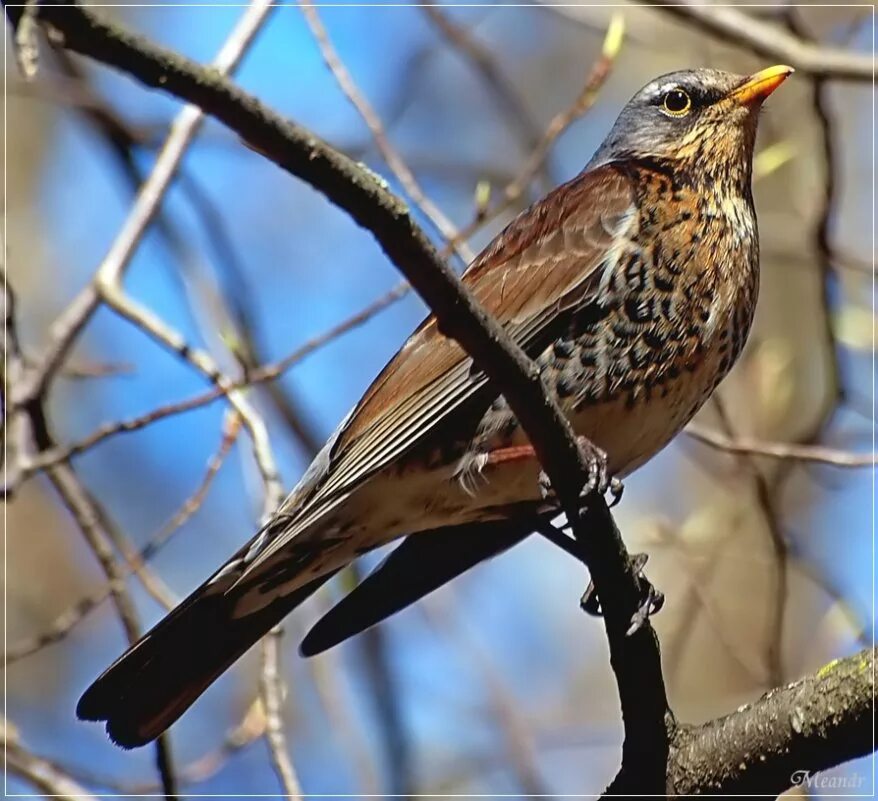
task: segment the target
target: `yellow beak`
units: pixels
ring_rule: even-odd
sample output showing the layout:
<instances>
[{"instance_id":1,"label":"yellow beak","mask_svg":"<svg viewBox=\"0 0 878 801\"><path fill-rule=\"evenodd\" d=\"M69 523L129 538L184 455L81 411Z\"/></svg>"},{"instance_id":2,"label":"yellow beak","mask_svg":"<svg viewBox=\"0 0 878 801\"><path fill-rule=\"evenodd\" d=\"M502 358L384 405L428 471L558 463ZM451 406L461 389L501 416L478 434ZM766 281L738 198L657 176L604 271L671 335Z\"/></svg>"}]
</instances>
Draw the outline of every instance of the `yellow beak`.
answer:
<instances>
[{"instance_id":1,"label":"yellow beak","mask_svg":"<svg viewBox=\"0 0 878 801\"><path fill-rule=\"evenodd\" d=\"M777 65L759 71L748 77L744 83L729 93L728 98L742 105L763 101L781 85L794 71L792 67L785 65Z\"/></svg>"}]
</instances>

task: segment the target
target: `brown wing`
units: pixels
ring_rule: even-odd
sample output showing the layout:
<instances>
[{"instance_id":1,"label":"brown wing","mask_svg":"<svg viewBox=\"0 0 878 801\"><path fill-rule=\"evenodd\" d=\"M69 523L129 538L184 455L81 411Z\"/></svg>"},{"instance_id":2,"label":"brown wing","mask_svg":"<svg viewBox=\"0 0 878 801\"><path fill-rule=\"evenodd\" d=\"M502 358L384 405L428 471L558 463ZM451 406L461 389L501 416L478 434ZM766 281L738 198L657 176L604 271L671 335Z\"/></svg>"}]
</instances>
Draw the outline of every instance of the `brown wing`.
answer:
<instances>
[{"instance_id":1,"label":"brown wing","mask_svg":"<svg viewBox=\"0 0 878 801\"><path fill-rule=\"evenodd\" d=\"M461 279L488 312L492 313L526 351L561 310L575 306L599 284L590 280L603 265L613 266L620 241L634 219L632 191L628 177L611 164L583 173L558 188L516 217L470 266ZM433 315L426 319L374 381L338 435L320 471L286 501L280 512L290 517L289 526L255 556L248 573L328 509L340 502L354 487L414 445L487 382L485 375L471 369L472 361L458 343L442 334Z\"/></svg>"},{"instance_id":2,"label":"brown wing","mask_svg":"<svg viewBox=\"0 0 878 801\"><path fill-rule=\"evenodd\" d=\"M568 304L612 249L615 233L632 207L632 194L628 178L610 165L575 177L520 214L474 261L461 278L480 303L519 339L556 310ZM471 360L458 343L440 333L435 316L428 317L368 389L336 443L333 455L333 468L355 458L361 442L372 439L368 434L381 430L391 430L409 419L408 410L419 405L426 413L433 403L445 407L441 397L458 389L462 374L469 375Z\"/></svg>"}]
</instances>

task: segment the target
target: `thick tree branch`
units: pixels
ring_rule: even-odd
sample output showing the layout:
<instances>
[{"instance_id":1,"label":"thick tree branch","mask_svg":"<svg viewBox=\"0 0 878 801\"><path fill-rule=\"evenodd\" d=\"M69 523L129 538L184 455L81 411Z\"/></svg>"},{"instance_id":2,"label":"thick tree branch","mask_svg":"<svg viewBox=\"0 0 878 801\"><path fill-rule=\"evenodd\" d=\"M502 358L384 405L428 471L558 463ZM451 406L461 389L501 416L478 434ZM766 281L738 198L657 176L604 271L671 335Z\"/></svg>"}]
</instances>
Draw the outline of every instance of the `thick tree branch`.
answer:
<instances>
[{"instance_id":1,"label":"thick tree branch","mask_svg":"<svg viewBox=\"0 0 878 801\"><path fill-rule=\"evenodd\" d=\"M672 747L668 772L669 788L673 794L708 793L777 795L795 784L805 783L811 774L872 752L875 697L875 649L866 649L850 657L830 663L813 675L769 692L757 701L729 715L696 727L681 727ZM865 776L864 783L849 791L867 794L871 791Z\"/></svg>"}]
</instances>

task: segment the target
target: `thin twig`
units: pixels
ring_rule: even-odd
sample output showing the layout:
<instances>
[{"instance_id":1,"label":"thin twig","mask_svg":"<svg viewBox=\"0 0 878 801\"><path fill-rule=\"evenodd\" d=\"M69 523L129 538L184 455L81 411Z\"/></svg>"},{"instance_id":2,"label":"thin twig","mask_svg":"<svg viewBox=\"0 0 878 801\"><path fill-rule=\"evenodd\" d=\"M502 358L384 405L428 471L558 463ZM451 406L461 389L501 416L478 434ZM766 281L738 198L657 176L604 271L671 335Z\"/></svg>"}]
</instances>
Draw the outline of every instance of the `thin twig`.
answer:
<instances>
[{"instance_id":1,"label":"thin twig","mask_svg":"<svg viewBox=\"0 0 878 801\"><path fill-rule=\"evenodd\" d=\"M496 59L487 46L478 40L468 29L454 21L442 6L426 5L421 8L427 17L450 47L457 51L466 62L470 64L497 100L499 106L514 129L520 132L522 144L528 153L538 147L542 134L527 108L520 98L514 84L505 77ZM546 175L546 182L550 183L550 176Z\"/></svg>"},{"instance_id":2,"label":"thin twig","mask_svg":"<svg viewBox=\"0 0 878 801\"><path fill-rule=\"evenodd\" d=\"M774 557L774 595L769 624L770 628L768 647L766 657L768 686L779 686L784 680L783 641L789 592L789 544L784 533L770 483L753 457L742 453L740 460L749 470L756 501L765 521ZM731 441L737 438L729 415L721 396L717 392L712 399L723 432Z\"/></svg>"},{"instance_id":3,"label":"thin twig","mask_svg":"<svg viewBox=\"0 0 878 801\"><path fill-rule=\"evenodd\" d=\"M343 746L350 753L359 782L358 791L361 797L380 796L380 788L372 755L365 737L361 736L351 724L349 701L343 695L344 690L339 679L338 655L341 649L332 649L306 661L317 696L323 708L330 729L336 733Z\"/></svg>"},{"instance_id":4,"label":"thin twig","mask_svg":"<svg viewBox=\"0 0 878 801\"><path fill-rule=\"evenodd\" d=\"M226 396L234 389L241 389L279 378L288 370L329 343L364 324L386 308L395 303L410 292L410 284L402 282L354 315L304 343L278 362L254 369L245 377L230 379L227 383L184 400L157 407L151 411L126 420L106 423L78 442L65 446L53 448L22 461L16 481L8 481L4 492L7 496L21 481L52 465L82 454L107 439L122 433L138 431L162 419L195 410Z\"/></svg>"},{"instance_id":5,"label":"thin twig","mask_svg":"<svg viewBox=\"0 0 878 801\"><path fill-rule=\"evenodd\" d=\"M827 465L842 468L853 468L874 467L878 454L870 453L859 453L822 446L775 442L745 437L732 437L725 434L691 422L685 429L686 434L696 440L712 448L734 454L761 456L777 459Z\"/></svg>"},{"instance_id":6,"label":"thin twig","mask_svg":"<svg viewBox=\"0 0 878 801\"><path fill-rule=\"evenodd\" d=\"M600 56L590 69L579 94L569 106L554 116L518 174L504 189L500 200L488 209L478 209L472 222L460 231L458 238L465 241L482 226L512 208L522 196L542 166L556 140L576 121L585 115L594 104L611 72L621 47L624 30L623 18L619 16L613 18L606 33Z\"/></svg>"},{"instance_id":7,"label":"thin twig","mask_svg":"<svg viewBox=\"0 0 878 801\"><path fill-rule=\"evenodd\" d=\"M530 797L550 797L549 790L541 774L533 742L534 738L516 700L513 696L489 655L477 638L471 635L463 614L457 608L457 599L448 587L442 597L442 605L431 595L422 605L429 622L449 639L454 638L467 656L474 671L479 677L488 700L489 713L502 736L508 761L523 793ZM454 624L448 619L452 614L455 619Z\"/></svg>"},{"instance_id":8,"label":"thin twig","mask_svg":"<svg viewBox=\"0 0 878 801\"><path fill-rule=\"evenodd\" d=\"M172 537L202 505L214 480L238 436L240 429L240 418L235 412L228 418L219 448L210 458L204 477L192 495L187 498L176 513L150 538L139 552L122 567L123 575L127 577L140 564L148 562L165 546ZM63 639L87 615L111 595L112 584L107 584L72 605L59 615L46 631L22 641L8 646L6 653L7 664L11 664Z\"/></svg>"},{"instance_id":9,"label":"thin twig","mask_svg":"<svg viewBox=\"0 0 878 801\"><path fill-rule=\"evenodd\" d=\"M10 776L16 776L47 796L70 801L94 801L94 797L90 794L66 772L54 762L33 753L23 746L13 727L8 721L4 721L2 728L2 739L5 767Z\"/></svg>"},{"instance_id":10,"label":"thin twig","mask_svg":"<svg viewBox=\"0 0 878 801\"><path fill-rule=\"evenodd\" d=\"M85 287L51 327L50 343L18 396L19 402L42 396L50 380L78 336L100 305L102 287L112 287L119 282L147 228L154 219L186 151L203 123L204 113L198 106L189 105L180 112L172 124L171 132L123 225L90 284ZM270 0L252 0L251 4L221 49L212 66L217 75L225 75L234 70L264 23L272 7Z\"/></svg>"},{"instance_id":11,"label":"thin twig","mask_svg":"<svg viewBox=\"0 0 878 801\"><path fill-rule=\"evenodd\" d=\"M107 516L76 475L69 463L61 463L47 470L47 476L66 507L72 514L91 551L98 560L110 587L110 594L118 616L123 626L129 644L135 643L140 635L140 627L134 604L125 586L124 574L113 553L112 540L104 525ZM177 797L176 786L167 735L161 735L155 743L156 761L166 800L171 801Z\"/></svg>"},{"instance_id":12,"label":"thin twig","mask_svg":"<svg viewBox=\"0 0 878 801\"><path fill-rule=\"evenodd\" d=\"M319 16L312 0L299 0L299 4L319 48L324 61L341 89L368 127L378 151L415 205L420 209L459 256L465 265L473 260L474 254L460 237L458 229L424 192L408 165L392 144L377 113L361 91L335 49Z\"/></svg>"},{"instance_id":13,"label":"thin twig","mask_svg":"<svg viewBox=\"0 0 878 801\"><path fill-rule=\"evenodd\" d=\"M280 644L281 630L276 626L262 641L263 657L260 684L260 692L265 712L265 735L274 769L279 778L286 798L290 801L298 801L302 796L297 777L287 754L286 739L281 714L284 693L280 673Z\"/></svg>"}]
</instances>

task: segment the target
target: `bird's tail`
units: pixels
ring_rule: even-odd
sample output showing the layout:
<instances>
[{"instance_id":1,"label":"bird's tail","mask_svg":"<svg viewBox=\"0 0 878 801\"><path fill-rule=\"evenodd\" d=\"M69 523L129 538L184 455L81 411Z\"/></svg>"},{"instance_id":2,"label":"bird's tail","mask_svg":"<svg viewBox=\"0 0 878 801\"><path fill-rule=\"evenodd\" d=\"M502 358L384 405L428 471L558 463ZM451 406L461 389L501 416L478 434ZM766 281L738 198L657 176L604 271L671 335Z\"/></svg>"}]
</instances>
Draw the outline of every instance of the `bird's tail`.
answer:
<instances>
[{"instance_id":1,"label":"bird's tail","mask_svg":"<svg viewBox=\"0 0 878 801\"><path fill-rule=\"evenodd\" d=\"M182 715L213 681L286 615L308 597L333 574L329 573L313 580L287 595L279 595L266 605L241 615L239 600L246 588L233 587L231 579L214 579L201 586L110 666L80 698L76 712L79 719L105 721L109 737L121 747L132 748L146 744L157 737Z\"/></svg>"}]
</instances>

